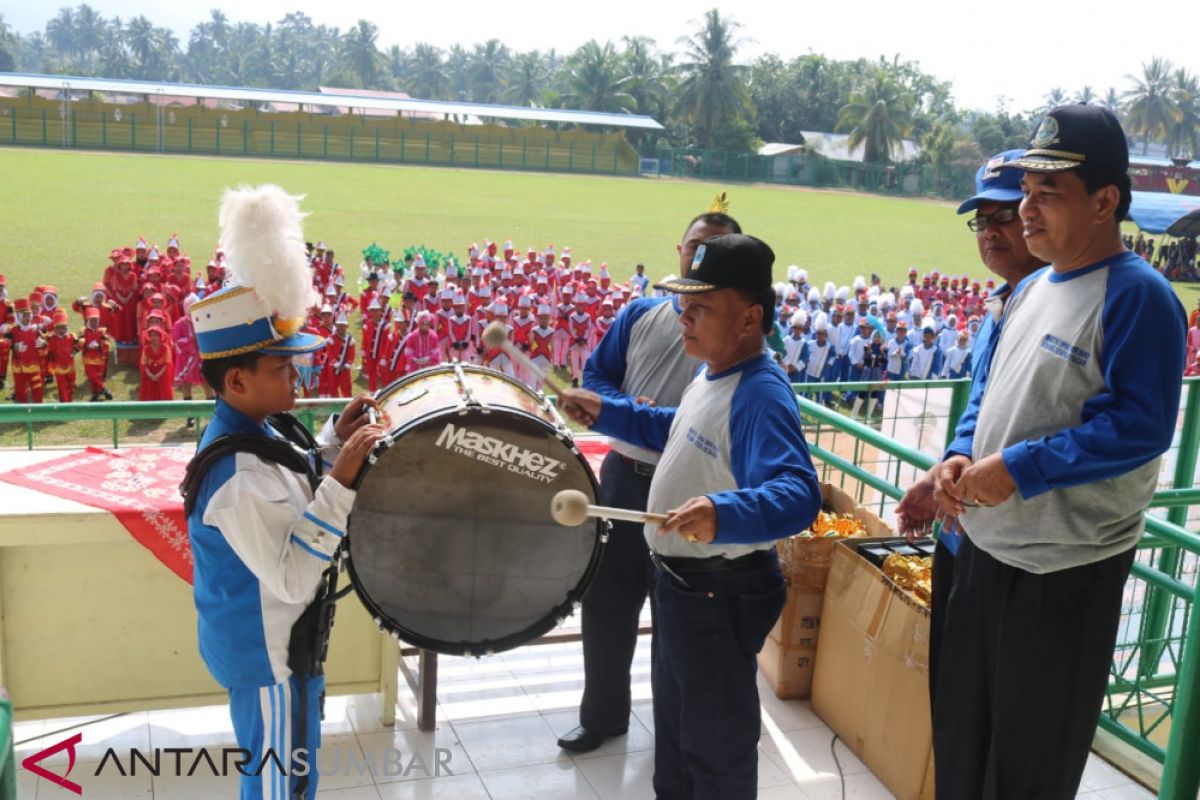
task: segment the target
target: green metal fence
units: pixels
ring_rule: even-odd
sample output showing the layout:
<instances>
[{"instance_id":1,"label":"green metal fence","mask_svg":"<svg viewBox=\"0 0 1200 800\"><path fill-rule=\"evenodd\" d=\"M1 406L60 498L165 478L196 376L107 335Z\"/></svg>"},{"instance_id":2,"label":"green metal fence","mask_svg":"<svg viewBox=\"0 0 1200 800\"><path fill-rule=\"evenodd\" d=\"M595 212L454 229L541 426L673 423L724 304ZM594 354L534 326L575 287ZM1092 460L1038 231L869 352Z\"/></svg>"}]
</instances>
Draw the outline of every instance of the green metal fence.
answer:
<instances>
[{"instance_id":1,"label":"green metal fence","mask_svg":"<svg viewBox=\"0 0 1200 800\"><path fill-rule=\"evenodd\" d=\"M574 129L558 131L535 127L508 127L497 125L461 125L448 121L416 121L399 117L366 117L350 114L337 116L291 112L282 114L250 109L224 111L201 106L158 107L147 104L120 106L92 101L54 102L28 96L0 99L0 145L237 157L272 158L486 168L590 174L637 175L639 157L622 135Z\"/></svg>"},{"instance_id":2,"label":"green metal fence","mask_svg":"<svg viewBox=\"0 0 1200 800\"><path fill-rule=\"evenodd\" d=\"M1167 456L1171 475L1156 493L1147 516L1147 528L1126 587L1109 688L1099 722L1101 728L1162 765L1159 798L1194 800L1200 787L1200 616L1196 611L1200 597L1200 490L1195 481L1200 440L1200 380L1186 381L1177 438ZM838 485L886 518L914 477L936 463L966 403L969 381L801 384L795 386L808 441L823 478ZM90 420L111 428L114 447L121 445L120 426L136 419L174 420L211 415L211 401L45 405L0 405L0 431L15 425L26 428L27 447L34 447L38 426ZM854 407L838 410L837 404L857 392L882 390L891 396L886 412L860 422L847 416ZM322 416L342 408L345 400L300 400L296 412L312 429Z\"/></svg>"}]
</instances>

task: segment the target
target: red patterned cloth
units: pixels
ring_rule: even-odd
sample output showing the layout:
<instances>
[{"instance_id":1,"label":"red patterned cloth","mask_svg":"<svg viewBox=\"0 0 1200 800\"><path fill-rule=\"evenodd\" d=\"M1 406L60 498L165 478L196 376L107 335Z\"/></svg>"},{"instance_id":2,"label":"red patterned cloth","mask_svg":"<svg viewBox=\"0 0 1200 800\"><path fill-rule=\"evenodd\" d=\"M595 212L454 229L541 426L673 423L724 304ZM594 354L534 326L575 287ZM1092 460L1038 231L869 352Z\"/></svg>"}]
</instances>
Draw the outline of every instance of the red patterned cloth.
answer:
<instances>
[{"instance_id":1,"label":"red patterned cloth","mask_svg":"<svg viewBox=\"0 0 1200 800\"><path fill-rule=\"evenodd\" d=\"M111 512L136 540L148 549L165 565L190 584L192 580L193 558L178 488L193 452L189 447L134 448L115 451L89 447L83 451L50 461L0 474L0 480Z\"/></svg>"},{"instance_id":2,"label":"red patterned cloth","mask_svg":"<svg viewBox=\"0 0 1200 800\"><path fill-rule=\"evenodd\" d=\"M190 448L177 447L124 449L116 451L90 447L83 451L50 461L0 474L0 480L110 512L126 529L162 563L190 584L193 578L193 557L178 489L193 453ZM580 437L575 442L598 478L601 464L610 447L607 437Z\"/></svg>"}]
</instances>

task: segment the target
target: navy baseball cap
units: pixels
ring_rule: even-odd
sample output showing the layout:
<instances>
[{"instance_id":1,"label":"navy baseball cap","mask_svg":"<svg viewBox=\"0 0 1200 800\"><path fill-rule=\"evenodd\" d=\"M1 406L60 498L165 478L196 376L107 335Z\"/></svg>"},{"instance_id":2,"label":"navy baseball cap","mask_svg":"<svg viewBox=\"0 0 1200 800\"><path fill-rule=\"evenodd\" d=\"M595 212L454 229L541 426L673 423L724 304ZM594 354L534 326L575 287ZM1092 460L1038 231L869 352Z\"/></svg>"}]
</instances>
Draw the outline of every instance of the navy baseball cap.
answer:
<instances>
[{"instance_id":1,"label":"navy baseball cap","mask_svg":"<svg viewBox=\"0 0 1200 800\"><path fill-rule=\"evenodd\" d=\"M685 277L674 277L656 284L654 288L674 293L695 294L730 288L758 291L771 290L774 253L766 243L755 237L742 234L724 234L706 239L698 246L690 269Z\"/></svg>"},{"instance_id":2,"label":"navy baseball cap","mask_svg":"<svg viewBox=\"0 0 1200 800\"><path fill-rule=\"evenodd\" d=\"M956 211L960 215L974 210L983 202L997 202L1004 203L1020 201L1024 197L1020 185L1022 172L1014 169L1001 169L1001 165L1017 160L1025 155L1026 151L1021 148L1002 152L994 156L978 169L975 178L976 194L961 204Z\"/></svg>"},{"instance_id":3,"label":"navy baseball cap","mask_svg":"<svg viewBox=\"0 0 1200 800\"><path fill-rule=\"evenodd\" d=\"M1001 170L1024 170L1030 172L1059 172L1075 169L1085 164L1123 174L1127 172L1129 162L1127 141L1120 123L1112 112L1100 106L1084 104L1069 104L1052 109L1043 116L1034 132L1024 156L1000 165Z\"/></svg>"}]
</instances>

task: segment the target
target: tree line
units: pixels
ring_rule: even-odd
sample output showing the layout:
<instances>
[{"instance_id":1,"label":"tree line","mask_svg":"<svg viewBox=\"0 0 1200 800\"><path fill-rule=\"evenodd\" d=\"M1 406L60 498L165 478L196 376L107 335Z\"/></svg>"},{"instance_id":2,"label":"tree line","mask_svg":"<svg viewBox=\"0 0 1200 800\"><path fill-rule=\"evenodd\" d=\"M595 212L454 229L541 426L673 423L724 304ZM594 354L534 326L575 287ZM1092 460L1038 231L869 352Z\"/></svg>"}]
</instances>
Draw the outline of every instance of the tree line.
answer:
<instances>
[{"instance_id":1,"label":"tree line","mask_svg":"<svg viewBox=\"0 0 1200 800\"><path fill-rule=\"evenodd\" d=\"M937 167L973 165L999 150L1024 146L1041 108L1016 110L1002 100L992 110L958 108L951 83L923 71L917 62L900 58L838 60L811 53L788 60L768 53L746 64L738 59L741 25L713 8L669 49L648 37L628 36L617 42L590 41L568 54L553 49L516 51L496 39L444 49L426 43L384 44L374 23L362 19L346 30L317 24L298 10L271 24L233 23L218 9L192 28L185 40L144 16L107 18L86 4L61 9L40 32L14 32L0 14L0 70L301 90L322 86L402 91L416 98L644 114L663 122L665 132L628 131L632 144L647 151L656 147L717 148L738 152L753 151L764 141L801 143L803 130L845 132L870 163L899 159L903 138L919 143L922 161ZM1087 85L1074 94L1055 87L1044 96L1047 107L1071 101L1099 103L1115 111L1146 153L1153 142L1164 146L1168 155L1200 156L1200 84L1191 70L1154 57L1120 90L1111 86L1101 94Z\"/></svg>"}]
</instances>

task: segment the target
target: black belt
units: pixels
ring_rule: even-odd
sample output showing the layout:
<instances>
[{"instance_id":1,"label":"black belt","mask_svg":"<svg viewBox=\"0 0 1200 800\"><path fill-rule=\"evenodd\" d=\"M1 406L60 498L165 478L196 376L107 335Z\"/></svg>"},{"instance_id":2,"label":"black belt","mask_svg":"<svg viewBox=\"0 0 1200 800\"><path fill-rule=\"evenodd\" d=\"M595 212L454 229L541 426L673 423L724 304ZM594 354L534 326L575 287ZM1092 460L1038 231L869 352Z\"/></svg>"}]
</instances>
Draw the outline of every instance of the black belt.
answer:
<instances>
[{"instance_id":1,"label":"black belt","mask_svg":"<svg viewBox=\"0 0 1200 800\"><path fill-rule=\"evenodd\" d=\"M656 466L651 464L634 459L618 452L617 454L623 461L627 463L635 474L644 477L654 477Z\"/></svg>"},{"instance_id":2,"label":"black belt","mask_svg":"<svg viewBox=\"0 0 1200 800\"><path fill-rule=\"evenodd\" d=\"M652 551L651 558L655 565L672 575L678 572L688 573L735 572L753 571L771 567L778 563L778 558L773 548L754 551L732 559L721 556L714 556L702 558L664 556Z\"/></svg>"}]
</instances>

